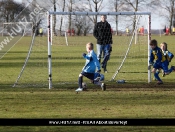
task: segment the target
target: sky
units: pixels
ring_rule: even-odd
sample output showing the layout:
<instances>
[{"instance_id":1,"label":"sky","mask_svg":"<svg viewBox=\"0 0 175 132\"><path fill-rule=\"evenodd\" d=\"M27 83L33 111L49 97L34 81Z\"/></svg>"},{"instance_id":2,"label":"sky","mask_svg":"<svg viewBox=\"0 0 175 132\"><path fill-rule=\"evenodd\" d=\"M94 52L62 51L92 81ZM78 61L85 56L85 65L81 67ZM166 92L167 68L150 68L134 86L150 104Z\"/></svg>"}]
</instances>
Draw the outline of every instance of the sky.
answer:
<instances>
[{"instance_id":1,"label":"sky","mask_svg":"<svg viewBox=\"0 0 175 132\"><path fill-rule=\"evenodd\" d=\"M150 28L155 29L163 29L165 25L169 25L167 24L166 23L164 19L154 15L152 11L151 24L152 27ZM23 0L14 0L20 3L22 3ZM146 11L145 11L146 13L149 9L149 6Z\"/></svg>"},{"instance_id":2,"label":"sky","mask_svg":"<svg viewBox=\"0 0 175 132\"><path fill-rule=\"evenodd\" d=\"M13 0L21 3L22 3L22 0Z\"/></svg>"}]
</instances>

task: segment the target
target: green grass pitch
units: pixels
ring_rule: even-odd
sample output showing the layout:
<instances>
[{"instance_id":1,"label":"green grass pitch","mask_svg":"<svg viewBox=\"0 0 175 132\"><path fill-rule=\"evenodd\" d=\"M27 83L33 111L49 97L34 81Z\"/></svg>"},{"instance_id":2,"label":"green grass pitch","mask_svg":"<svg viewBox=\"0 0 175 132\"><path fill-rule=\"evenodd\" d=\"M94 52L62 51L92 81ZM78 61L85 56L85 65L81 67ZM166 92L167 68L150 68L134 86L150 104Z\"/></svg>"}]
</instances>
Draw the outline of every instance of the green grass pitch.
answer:
<instances>
[{"instance_id":1,"label":"green grass pitch","mask_svg":"<svg viewBox=\"0 0 175 132\"><path fill-rule=\"evenodd\" d=\"M120 55L125 51L127 46L124 48L117 44L113 46L113 51L109 62L108 69L109 73L105 74L107 86L107 90L103 91L99 88L91 84L85 79L88 84L88 90L77 94L74 90L78 87L77 84L78 75L84 65L84 61L80 55L85 51L85 45L79 44L77 43L75 38L69 39L69 46L67 46L63 43L57 43L59 42L58 38L54 38L52 53L53 58L52 62L53 70L53 89L49 90L47 84L48 71L47 68L47 45L46 38L36 38L36 43L26 68L24 74L19 82L20 83L19 87L13 88L11 87L16 80L25 60L29 46L31 41L31 37L25 37L14 46L0 61L0 71L1 75L0 80L0 118L175 118L175 81L175 72L163 78L164 84L159 86L154 81L147 85L147 73L146 51L147 45L142 45L140 50L138 45L133 45L133 51L139 51L143 54L138 55L136 52L130 52L127 60L121 72L127 72L119 74L116 79L124 79L128 82L125 84L118 84L115 82L109 82L121 59ZM113 126L109 127L105 126L99 127L89 126L81 127L83 126L75 127L32 127L28 126L24 127L21 126L15 127L10 126L6 127L1 126L0 131L5 132L11 132L15 131L22 132L40 131L49 132L65 131L82 132L82 131L89 132L119 132L126 131L147 132L174 131L174 127L154 127L156 126L148 127L141 126L135 127L117 127ZM168 49L175 54L175 36L152 36L152 39L157 39L159 44L164 41L168 43ZM85 44L90 41L95 44L95 40L93 37L87 38L82 38L81 42ZM134 72L139 71L144 73L137 74L131 73L131 68ZM118 42L119 38L114 38L114 44ZM175 65L174 58L171 64ZM131 57L135 55L135 59ZM137 65L137 69L133 67ZM121 38L125 39L126 37Z\"/></svg>"}]
</instances>

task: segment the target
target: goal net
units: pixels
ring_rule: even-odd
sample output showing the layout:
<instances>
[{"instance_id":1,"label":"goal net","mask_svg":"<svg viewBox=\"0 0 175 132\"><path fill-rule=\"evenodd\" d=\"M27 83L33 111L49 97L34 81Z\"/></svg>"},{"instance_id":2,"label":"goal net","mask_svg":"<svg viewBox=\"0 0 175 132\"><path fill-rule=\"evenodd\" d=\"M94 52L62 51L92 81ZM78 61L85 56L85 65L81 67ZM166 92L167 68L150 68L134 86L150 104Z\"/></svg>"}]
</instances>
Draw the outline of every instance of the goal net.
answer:
<instances>
[{"instance_id":1,"label":"goal net","mask_svg":"<svg viewBox=\"0 0 175 132\"><path fill-rule=\"evenodd\" d=\"M12 35L17 36L32 36L33 32L32 30L33 28L33 22L10 22L8 23L3 23L2 37L3 36L9 36L10 33L14 31L14 34Z\"/></svg>"},{"instance_id":2,"label":"goal net","mask_svg":"<svg viewBox=\"0 0 175 132\"><path fill-rule=\"evenodd\" d=\"M21 38L25 36L25 37L29 36L30 38L32 35L33 23L31 22L10 22L6 23L2 23L1 25L1 29L0 32L1 30L0 43L0 59L17 43L21 40Z\"/></svg>"},{"instance_id":3,"label":"goal net","mask_svg":"<svg viewBox=\"0 0 175 132\"><path fill-rule=\"evenodd\" d=\"M108 63L107 67L108 73L101 72L105 75L105 81L118 80L124 79L128 82L150 82L150 71L148 68L149 48L148 44L150 40L150 24L151 14L146 12L142 12L138 13L134 12L103 12L99 13L87 12L51 12L46 16L47 21L44 21L41 26L46 33L47 30L47 34L43 36L33 36L34 41L31 43L31 47L28 55L31 57L26 61L22 71L18 77L15 86L19 86L38 87L68 87L68 85L73 86L77 84L78 76L82 69L85 63L85 61L82 56L82 53L86 53L86 49L85 47L88 42L92 42L95 48L94 50L96 53L96 44L97 42L93 35L94 23L93 19L97 17L97 21L100 21L100 15L107 15L107 20L111 26L111 31L113 35L113 39L112 50ZM89 82L85 79L84 81Z\"/></svg>"}]
</instances>

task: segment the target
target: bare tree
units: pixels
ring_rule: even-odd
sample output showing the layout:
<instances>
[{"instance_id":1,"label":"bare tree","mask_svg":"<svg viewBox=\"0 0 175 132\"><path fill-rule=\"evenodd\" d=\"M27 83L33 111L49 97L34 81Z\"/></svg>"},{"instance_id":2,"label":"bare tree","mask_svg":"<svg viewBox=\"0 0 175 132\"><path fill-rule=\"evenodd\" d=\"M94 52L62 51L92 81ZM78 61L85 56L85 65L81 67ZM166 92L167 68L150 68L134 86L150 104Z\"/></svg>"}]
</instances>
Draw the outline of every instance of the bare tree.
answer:
<instances>
[{"instance_id":1,"label":"bare tree","mask_svg":"<svg viewBox=\"0 0 175 132\"><path fill-rule=\"evenodd\" d=\"M0 2L0 21L5 22L10 22L14 21L15 17L26 7L24 5L16 2L12 0L3 0L1 1Z\"/></svg>"},{"instance_id":2,"label":"bare tree","mask_svg":"<svg viewBox=\"0 0 175 132\"><path fill-rule=\"evenodd\" d=\"M88 35L86 34L89 33L93 26L93 24L92 19L89 19L93 16L76 16L72 15L74 16L68 16L68 30L75 29L76 31L76 35L80 36L81 35L83 34L84 36ZM69 12L71 8L72 11L77 11L81 12L85 11L89 11L89 7L88 9L89 5L87 8L87 0L85 1L86 0L79 1L81 0L72 0L72 4L69 2L70 3L66 6L68 9Z\"/></svg>"},{"instance_id":3,"label":"bare tree","mask_svg":"<svg viewBox=\"0 0 175 132\"><path fill-rule=\"evenodd\" d=\"M102 10L102 6L103 0L87 0L89 5L89 9L88 10L92 12L100 12ZM97 22L97 14L96 16L91 18L92 17L88 17L91 19L91 22L92 20L95 25Z\"/></svg>"},{"instance_id":4,"label":"bare tree","mask_svg":"<svg viewBox=\"0 0 175 132\"><path fill-rule=\"evenodd\" d=\"M124 0L126 4L130 5L133 11L136 12L138 11L138 8L139 0L135 0L135 2L131 2L130 0ZM136 16L134 16L133 21L133 31L135 28L136 20ZM128 7L128 9L129 9L129 8Z\"/></svg>"},{"instance_id":5,"label":"bare tree","mask_svg":"<svg viewBox=\"0 0 175 132\"><path fill-rule=\"evenodd\" d=\"M76 29L76 33L79 37L82 33L83 22L81 16L76 16L76 24L75 25Z\"/></svg>"},{"instance_id":6,"label":"bare tree","mask_svg":"<svg viewBox=\"0 0 175 132\"><path fill-rule=\"evenodd\" d=\"M54 36L57 36L56 29L56 24L57 20L56 19L56 15L53 15L53 21L54 19L53 28L53 32ZM56 0L53 0L54 11L55 13L57 9L56 4Z\"/></svg>"},{"instance_id":7,"label":"bare tree","mask_svg":"<svg viewBox=\"0 0 175 132\"><path fill-rule=\"evenodd\" d=\"M60 24L60 28L59 26L60 34L61 36L62 33L62 27L63 21L63 17L61 15ZM65 0L63 0L62 11L63 13L65 10Z\"/></svg>"},{"instance_id":8,"label":"bare tree","mask_svg":"<svg viewBox=\"0 0 175 132\"><path fill-rule=\"evenodd\" d=\"M144 9L143 6L144 8L145 4L146 6L149 1L143 0L123 0L124 4L125 4L125 8L123 8L123 10L128 11L132 11L136 12L140 10L138 9ZM134 16L133 19L133 31L135 29L136 21L136 16Z\"/></svg>"},{"instance_id":9,"label":"bare tree","mask_svg":"<svg viewBox=\"0 0 175 132\"><path fill-rule=\"evenodd\" d=\"M118 35L118 15L116 15L116 22L115 20L116 24L116 35ZM118 0L115 0L115 5L114 3L115 11L118 12Z\"/></svg>"},{"instance_id":10,"label":"bare tree","mask_svg":"<svg viewBox=\"0 0 175 132\"><path fill-rule=\"evenodd\" d=\"M72 22L72 15L69 15L68 29L70 32L70 37L72 35L71 31L72 25L71 26ZM73 7L72 9L73 4L73 0L69 0L68 7L68 11L71 12L73 11Z\"/></svg>"},{"instance_id":11,"label":"bare tree","mask_svg":"<svg viewBox=\"0 0 175 132\"><path fill-rule=\"evenodd\" d=\"M169 29L171 29L171 28L173 25L173 19L175 12L175 0L169 0L163 1L165 0L159 0L159 5L160 3L161 10L159 10L160 14L165 18L166 18L169 24ZM171 32L172 34L172 30L170 30L170 34Z\"/></svg>"},{"instance_id":12,"label":"bare tree","mask_svg":"<svg viewBox=\"0 0 175 132\"><path fill-rule=\"evenodd\" d=\"M171 27L173 26L173 17L175 13L175 0L169 0L169 9L167 5L165 9L167 10L167 11L169 15L169 26L170 31L171 35L172 33Z\"/></svg>"},{"instance_id":13,"label":"bare tree","mask_svg":"<svg viewBox=\"0 0 175 132\"><path fill-rule=\"evenodd\" d=\"M109 5L109 9L111 12L111 9L116 12L122 11L123 5L123 3L124 5L123 0L112 0ZM118 35L118 15L116 15L115 17L115 21L114 19L116 26L116 35Z\"/></svg>"},{"instance_id":14,"label":"bare tree","mask_svg":"<svg viewBox=\"0 0 175 132\"><path fill-rule=\"evenodd\" d=\"M172 24L174 28L175 26L175 10L174 8L173 20Z\"/></svg>"},{"instance_id":15,"label":"bare tree","mask_svg":"<svg viewBox=\"0 0 175 132\"><path fill-rule=\"evenodd\" d=\"M76 34L79 36L83 34L85 37L87 34L88 33L93 29L93 22L88 18L90 17L84 16L76 16L76 20L75 18L76 22L75 24L76 30Z\"/></svg>"}]
</instances>

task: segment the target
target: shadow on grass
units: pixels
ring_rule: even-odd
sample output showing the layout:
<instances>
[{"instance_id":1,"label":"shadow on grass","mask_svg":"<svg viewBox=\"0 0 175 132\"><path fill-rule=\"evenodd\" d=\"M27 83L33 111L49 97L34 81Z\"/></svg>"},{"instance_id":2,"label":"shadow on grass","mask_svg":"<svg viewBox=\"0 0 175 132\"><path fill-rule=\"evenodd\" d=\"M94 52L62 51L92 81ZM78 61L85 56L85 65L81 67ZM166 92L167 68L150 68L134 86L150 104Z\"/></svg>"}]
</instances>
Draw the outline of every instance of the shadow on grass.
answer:
<instances>
[{"instance_id":1,"label":"shadow on grass","mask_svg":"<svg viewBox=\"0 0 175 132\"><path fill-rule=\"evenodd\" d=\"M149 83L137 82L131 82L120 84L121 83L111 82L106 82L108 92L109 91L120 91L125 90L130 91L128 90L132 91L136 90L137 91L148 91L157 89L157 90L159 89L167 91L175 90L175 81L174 83L173 80L169 82L164 82L166 83L159 85L155 83L157 82L152 82L148 84ZM47 83L43 84L37 84L31 85L32 83L16 85L17 86L13 87L13 84L2 84L1 82L0 86L0 90L4 90L21 89L25 90L30 89L40 90L43 89L48 89L48 85ZM62 83L53 83L53 88L50 90L64 90L62 91L69 90L73 90L79 87L77 82L70 82L68 83L64 82ZM97 86L89 82L87 82L87 86L88 90L101 90L100 86Z\"/></svg>"}]
</instances>

